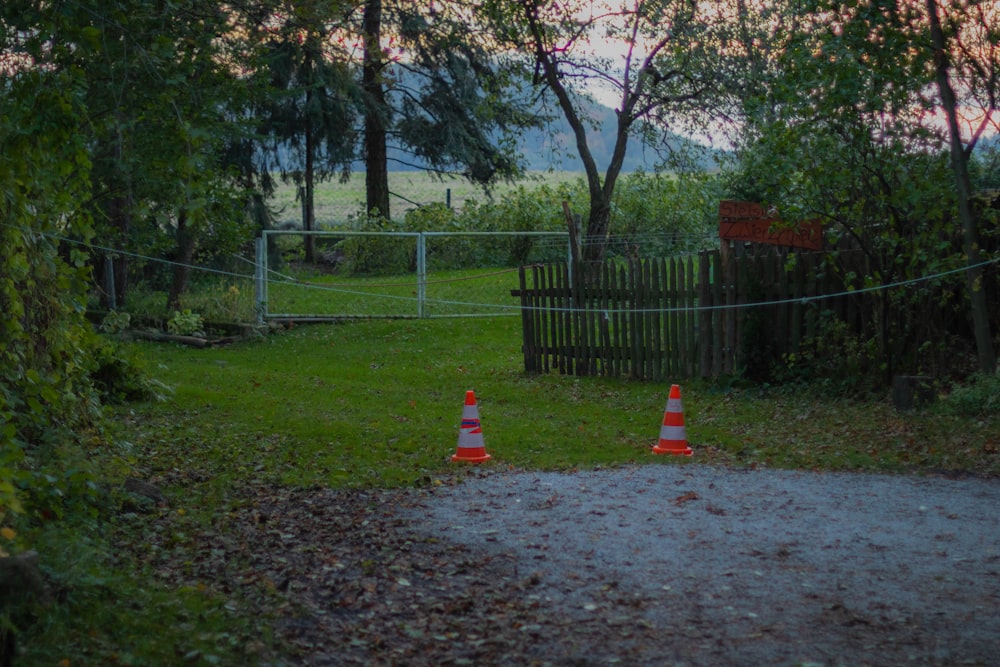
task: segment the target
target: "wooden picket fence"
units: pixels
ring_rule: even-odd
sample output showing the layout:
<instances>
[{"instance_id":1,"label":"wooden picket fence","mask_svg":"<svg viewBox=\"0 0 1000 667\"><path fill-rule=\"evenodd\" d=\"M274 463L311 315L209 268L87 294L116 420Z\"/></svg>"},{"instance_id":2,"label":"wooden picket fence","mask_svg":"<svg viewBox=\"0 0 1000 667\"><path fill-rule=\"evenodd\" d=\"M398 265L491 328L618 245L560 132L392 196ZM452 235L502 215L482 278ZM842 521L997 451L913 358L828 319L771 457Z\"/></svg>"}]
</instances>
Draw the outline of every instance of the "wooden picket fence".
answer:
<instances>
[{"instance_id":1,"label":"wooden picket fence","mask_svg":"<svg viewBox=\"0 0 1000 667\"><path fill-rule=\"evenodd\" d=\"M730 253L724 258L718 249L678 258L607 262L587 272L573 272L567 263L527 266L520 269L520 289L511 292L521 301L524 367L527 372L557 372L575 375L603 375L655 380L732 375L753 352L753 345L762 345L770 356L796 351L802 340L813 335L820 307L848 319L857 308L846 296L827 298L844 290L830 273L821 271L823 253L799 252L791 264L788 251L768 246L754 252ZM744 339L751 332L758 341Z\"/></svg>"}]
</instances>

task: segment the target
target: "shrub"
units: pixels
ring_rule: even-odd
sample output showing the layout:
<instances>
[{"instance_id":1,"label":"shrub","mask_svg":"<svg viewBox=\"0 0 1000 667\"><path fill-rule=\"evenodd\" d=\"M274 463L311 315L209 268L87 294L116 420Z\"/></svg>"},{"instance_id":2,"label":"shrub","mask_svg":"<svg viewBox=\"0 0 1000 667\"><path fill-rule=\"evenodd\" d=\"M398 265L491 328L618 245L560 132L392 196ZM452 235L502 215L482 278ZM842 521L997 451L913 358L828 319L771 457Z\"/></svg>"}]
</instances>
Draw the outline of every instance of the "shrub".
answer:
<instances>
[{"instance_id":1,"label":"shrub","mask_svg":"<svg viewBox=\"0 0 1000 667\"><path fill-rule=\"evenodd\" d=\"M90 371L90 378L103 403L108 404L118 404L134 401L161 400L168 390L166 386L152 378L145 369L140 359L136 354L128 352L124 347L110 340L100 340L91 355L93 365Z\"/></svg>"},{"instance_id":2,"label":"shrub","mask_svg":"<svg viewBox=\"0 0 1000 667\"><path fill-rule=\"evenodd\" d=\"M976 417L993 414L1000 414L1000 374L989 374L979 373L972 376L967 384L957 386L953 388L945 403L947 410L962 416Z\"/></svg>"},{"instance_id":3,"label":"shrub","mask_svg":"<svg viewBox=\"0 0 1000 667\"><path fill-rule=\"evenodd\" d=\"M713 237L717 221L718 201L722 198L717 178L710 176L651 174L639 172L624 176L617 184L613 209L612 230L617 239L617 244L610 249L613 254L636 254L647 257L667 256L703 249L706 239Z\"/></svg>"},{"instance_id":4,"label":"shrub","mask_svg":"<svg viewBox=\"0 0 1000 667\"><path fill-rule=\"evenodd\" d=\"M131 325L131 315L123 311L110 311L105 316L100 324L99 329L102 333L113 334L121 333L127 330Z\"/></svg>"},{"instance_id":5,"label":"shrub","mask_svg":"<svg viewBox=\"0 0 1000 667\"><path fill-rule=\"evenodd\" d=\"M427 265L436 270L453 270L482 265L484 260L482 252L477 250L478 245L467 236L448 236L431 238L427 247ZM403 225L406 232L453 232L476 231L469 224L464 212L460 214L441 203L433 203L407 212Z\"/></svg>"},{"instance_id":6,"label":"shrub","mask_svg":"<svg viewBox=\"0 0 1000 667\"><path fill-rule=\"evenodd\" d=\"M93 233L90 221L79 212L90 191L88 149L77 122L80 87L71 73L59 74L40 69L26 70L10 81L0 101L0 155L19 157L0 161L0 196L5 200L0 234L0 312L5 313L0 331L0 507L4 508L0 528L14 521L12 514L21 514L26 521L43 516L58 516L81 492L87 497L94 486L86 467L80 434L100 422L100 405L87 373L94 332L83 316L91 277L86 253L71 245L59 246L59 238L89 239Z\"/></svg>"},{"instance_id":7,"label":"shrub","mask_svg":"<svg viewBox=\"0 0 1000 667\"><path fill-rule=\"evenodd\" d=\"M344 256L344 267L349 275L393 275L415 270L415 248L412 242L396 237L352 236L344 240L338 245ZM360 216L355 223L356 230L366 232L383 232L402 231L380 216Z\"/></svg>"},{"instance_id":8,"label":"shrub","mask_svg":"<svg viewBox=\"0 0 1000 667\"><path fill-rule=\"evenodd\" d=\"M175 311L167 323L167 328L170 333L176 335L204 337L203 324L203 318L198 314L192 312L189 308L182 311Z\"/></svg>"},{"instance_id":9,"label":"shrub","mask_svg":"<svg viewBox=\"0 0 1000 667\"><path fill-rule=\"evenodd\" d=\"M851 332L847 324L830 311L820 310L817 316L815 334L803 340L798 352L783 355L781 362L774 365L772 372L774 380L779 383L807 383L820 382L829 390L843 394L871 390L878 386L881 377L869 372L875 365L874 341L861 339Z\"/></svg>"}]
</instances>

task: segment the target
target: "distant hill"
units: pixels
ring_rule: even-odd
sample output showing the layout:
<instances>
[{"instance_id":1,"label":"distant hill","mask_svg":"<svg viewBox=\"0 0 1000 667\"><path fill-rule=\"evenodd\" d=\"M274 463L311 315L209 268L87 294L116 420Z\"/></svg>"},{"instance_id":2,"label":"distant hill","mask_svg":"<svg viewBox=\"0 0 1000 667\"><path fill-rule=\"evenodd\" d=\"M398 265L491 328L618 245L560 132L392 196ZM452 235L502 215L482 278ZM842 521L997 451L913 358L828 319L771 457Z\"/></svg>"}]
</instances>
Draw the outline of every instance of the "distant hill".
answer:
<instances>
[{"instance_id":1,"label":"distant hill","mask_svg":"<svg viewBox=\"0 0 1000 667\"><path fill-rule=\"evenodd\" d=\"M534 172L551 168L563 171L583 171L583 166L576 149L575 137L567 121L561 115L548 130L530 132L521 139L520 146L528 162L528 169ZM610 162L616 137L617 116L614 109L594 102L584 103L584 109L593 122L588 124L588 144L600 170L604 171ZM658 161L658 156L635 137L630 137L623 167L625 173L639 170L652 171Z\"/></svg>"},{"instance_id":2,"label":"distant hill","mask_svg":"<svg viewBox=\"0 0 1000 667\"><path fill-rule=\"evenodd\" d=\"M528 171L544 171L549 169L572 172L583 172L583 166L575 146L575 139L569 124L560 114L547 129L527 132L518 143L525 157ZM615 110L593 101L583 101L581 106L592 121L589 125L588 140L590 148L599 169L603 172L610 162L614 147L617 119ZM652 172L662 159L653 149L643 144L638 137L632 136L629 140L622 171L626 173L642 170ZM412 159L397 148L389 147L389 171L420 171L420 167L406 166L399 163ZM678 135L672 135L669 141L675 146L683 146L691 141ZM711 166L711 153L707 152L702 161L705 167ZM364 171L363 162L355 165L355 171Z\"/></svg>"}]
</instances>

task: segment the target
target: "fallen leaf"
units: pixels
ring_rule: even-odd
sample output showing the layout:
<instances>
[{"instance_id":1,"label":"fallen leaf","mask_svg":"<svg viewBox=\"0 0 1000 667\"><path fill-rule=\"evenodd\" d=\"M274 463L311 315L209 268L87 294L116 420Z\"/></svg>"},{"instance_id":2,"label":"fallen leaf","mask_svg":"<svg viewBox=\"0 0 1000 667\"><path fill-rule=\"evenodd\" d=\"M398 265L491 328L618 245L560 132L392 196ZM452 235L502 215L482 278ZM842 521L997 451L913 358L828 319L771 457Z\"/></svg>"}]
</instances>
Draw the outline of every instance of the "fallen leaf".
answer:
<instances>
[{"instance_id":1,"label":"fallen leaf","mask_svg":"<svg viewBox=\"0 0 1000 667\"><path fill-rule=\"evenodd\" d=\"M699 499L698 493L691 491L675 498L673 502L677 505L681 505L687 502Z\"/></svg>"}]
</instances>

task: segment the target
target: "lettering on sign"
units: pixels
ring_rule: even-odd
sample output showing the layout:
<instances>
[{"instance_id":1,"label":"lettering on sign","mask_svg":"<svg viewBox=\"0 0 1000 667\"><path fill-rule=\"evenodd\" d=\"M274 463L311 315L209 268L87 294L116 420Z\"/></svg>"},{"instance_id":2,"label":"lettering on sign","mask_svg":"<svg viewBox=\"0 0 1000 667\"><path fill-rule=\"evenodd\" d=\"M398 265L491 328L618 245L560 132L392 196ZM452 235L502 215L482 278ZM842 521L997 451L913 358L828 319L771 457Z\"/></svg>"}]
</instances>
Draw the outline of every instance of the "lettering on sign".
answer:
<instances>
[{"instance_id":1,"label":"lettering on sign","mask_svg":"<svg viewBox=\"0 0 1000 667\"><path fill-rule=\"evenodd\" d=\"M720 219L719 234L722 240L744 241L816 250L821 250L823 245L822 226L818 221L809 221L801 222L794 226L783 227L775 209L765 209L762 205L751 202L727 201L720 202L719 215Z\"/></svg>"}]
</instances>

